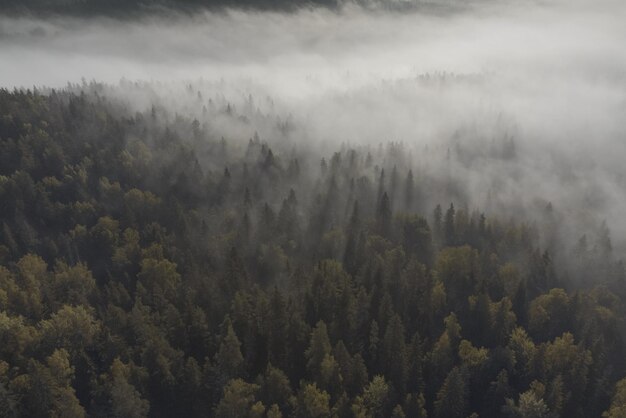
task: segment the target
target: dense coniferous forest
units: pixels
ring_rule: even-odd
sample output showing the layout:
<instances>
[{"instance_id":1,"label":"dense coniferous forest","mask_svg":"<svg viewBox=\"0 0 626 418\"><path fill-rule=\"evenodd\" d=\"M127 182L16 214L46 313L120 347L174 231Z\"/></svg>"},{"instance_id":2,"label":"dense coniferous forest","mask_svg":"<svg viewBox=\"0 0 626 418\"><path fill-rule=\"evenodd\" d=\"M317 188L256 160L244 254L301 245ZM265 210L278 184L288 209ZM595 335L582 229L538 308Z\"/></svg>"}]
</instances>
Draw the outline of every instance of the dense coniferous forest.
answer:
<instances>
[{"instance_id":1,"label":"dense coniferous forest","mask_svg":"<svg viewBox=\"0 0 626 418\"><path fill-rule=\"evenodd\" d=\"M607 226L567 247L572 249L557 259L543 237L547 231L521 217L505 217L468 207L452 178L432 175L416 166L407 145L390 141L376 146L337 144L335 149L313 150L282 137L265 138L255 133L244 141L214 136L209 125L218 118L247 119L232 105L198 98L204 121L173 114L158 106L135 114L122 104L92 91L66 90L0 90L0 417L46 417L436 417L624 417L626 409L626 348L624 344L624 270L613 250ZM513 142L503 139L499 158L515 158ZM272 120L279 132L289 132L289 121ZM450 150L438 149L441 159L461 158ZM449 200L436 201L444 189Z\"/></svg>"}]
</instances>

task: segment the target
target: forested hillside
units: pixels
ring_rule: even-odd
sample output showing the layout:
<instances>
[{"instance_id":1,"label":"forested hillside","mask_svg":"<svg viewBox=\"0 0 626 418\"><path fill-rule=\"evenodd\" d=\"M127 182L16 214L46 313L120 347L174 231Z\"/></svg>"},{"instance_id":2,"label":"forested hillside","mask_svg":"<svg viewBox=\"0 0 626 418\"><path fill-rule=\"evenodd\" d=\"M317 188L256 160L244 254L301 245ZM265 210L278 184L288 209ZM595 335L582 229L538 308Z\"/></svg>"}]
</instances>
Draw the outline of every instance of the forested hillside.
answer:
<instances>
[{"instance_id":1,"label":"forested hillside","mask_svg":"<svg viewBox=\"0 0 626 418\"><path fill-rule=\"evenodd\" d=\"M464 196L452 178L429 174L416 165L404 145L392 142L375 146L337 144L335 149L316 151L288 140L289 122L272 120L285 137L265 138L255 134L243 141L214 136L209 125L218 118L247 119L232 106L202 100L204 122L171 114L159 106L137 113L96 93L0 91L0 417L166 417L446 417L625 417L626 405L626 348L624 344L624 270L613 250L607 226L560 247L570 248L557 259L545 239L546 231L523 217L485 214L460 200L435 201L438 196ZM515 144L506 138L495 149L499 159L515 158ZM553 228L562 222L548 203L545 210ZM449 160L451 150L426 150Z\"/></svg>"}]
</instances>

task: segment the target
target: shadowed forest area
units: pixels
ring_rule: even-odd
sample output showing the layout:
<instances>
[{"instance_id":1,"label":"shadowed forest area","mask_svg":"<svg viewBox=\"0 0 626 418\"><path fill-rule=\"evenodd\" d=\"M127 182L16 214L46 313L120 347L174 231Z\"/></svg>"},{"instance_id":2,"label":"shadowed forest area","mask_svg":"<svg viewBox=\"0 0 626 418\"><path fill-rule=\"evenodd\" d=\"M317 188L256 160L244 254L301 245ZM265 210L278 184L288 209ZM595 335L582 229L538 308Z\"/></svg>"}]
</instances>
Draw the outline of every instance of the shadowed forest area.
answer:
<instances>
[{"instance_id":1,"label":"shadowed forest area","mask_svg":"<svg viewBox=\"0 0 626 418\"><path fill-rule=\"evenodd\" d=\"M549 238L564 220L548 202L541 225L522 217L486 213L479 207L467 207L466 191L453 175L425 170L413 158L468 161L482 152L501 162L516 160L516 146L510 137L499 138L486 149L469 151L419 147L389 141L376 145L337 143L334 149L314 150L289 139L290 121L267 117L278 133L270 139L256 134L242 141L214 135L211 124L222 118L247 124L251 115L227 103L198 98L204 121L172 113L159 105L134 113L122 103L93 91L0 89L0 417L46 417L437 417L623 417L626 409L626 362L624 342L624 267L613 250L608 225L572 232L579 239L557 244Z\"/></svg>"}]
</instances>

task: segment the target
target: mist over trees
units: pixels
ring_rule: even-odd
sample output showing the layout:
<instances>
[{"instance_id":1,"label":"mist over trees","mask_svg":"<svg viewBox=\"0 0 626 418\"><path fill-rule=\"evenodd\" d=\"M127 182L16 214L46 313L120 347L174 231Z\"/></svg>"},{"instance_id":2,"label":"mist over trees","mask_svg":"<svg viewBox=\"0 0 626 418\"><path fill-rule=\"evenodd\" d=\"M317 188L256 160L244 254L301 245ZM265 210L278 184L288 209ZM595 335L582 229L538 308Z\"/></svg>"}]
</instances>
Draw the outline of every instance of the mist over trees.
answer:
<instances>
[{"instance_id":1,"label":"mist over trees","mask_svg":"<svg viewBox=\"0 0 626 418\"><path fill-rule=\"evenodd\" d=\"M0 417L167 417L486 418L626 417L626 273L623 262L626 251L626 177L625 2L618 0L334 1L196 0L0 0Z\"/></svg>"}]
</instances>

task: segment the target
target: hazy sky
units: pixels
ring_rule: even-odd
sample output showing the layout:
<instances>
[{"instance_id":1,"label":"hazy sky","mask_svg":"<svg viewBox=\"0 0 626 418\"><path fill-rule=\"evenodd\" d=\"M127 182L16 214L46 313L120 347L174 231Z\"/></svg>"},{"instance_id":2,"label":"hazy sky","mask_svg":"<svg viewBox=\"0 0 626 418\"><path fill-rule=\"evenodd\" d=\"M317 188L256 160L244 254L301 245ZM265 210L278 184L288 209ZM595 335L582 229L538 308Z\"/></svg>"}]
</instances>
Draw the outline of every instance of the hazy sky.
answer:
<instances>
[{"instance_id":1,"label":"hazy sky","mask_svg":"<svg viewBox=\"0 0 626 418\"><path fill-rule=\"evenodd\" d=\"M626 27L623 23L626 13L625 2L604 0L584 2L570 0L550 2L540 5L525 1L507 1L450 14L378 13L349 8L339 13L324 10L304 11L295 14L234 12L217 14L203 13L194 17L150 18L120 22L104 19L77 20L60 18L47 21L9 18L0 18L0 58L4 64L0 76L0 84L7 86L42 84L57 86L84 78L117 83L120 78L156 80L206 77L249 77L258 82L270 85L276 93L298 96L344 85L348 79L350 86L381 78L389 79L436 71L475 73L494 72L512 77L555 78L562 81L580 77L599 84L624 80Z\"/></svg>"}]
</instances>

